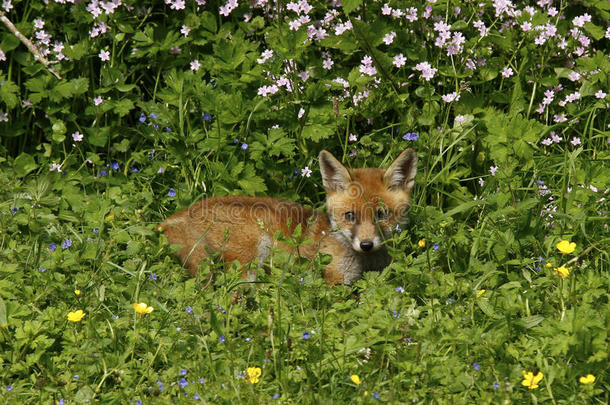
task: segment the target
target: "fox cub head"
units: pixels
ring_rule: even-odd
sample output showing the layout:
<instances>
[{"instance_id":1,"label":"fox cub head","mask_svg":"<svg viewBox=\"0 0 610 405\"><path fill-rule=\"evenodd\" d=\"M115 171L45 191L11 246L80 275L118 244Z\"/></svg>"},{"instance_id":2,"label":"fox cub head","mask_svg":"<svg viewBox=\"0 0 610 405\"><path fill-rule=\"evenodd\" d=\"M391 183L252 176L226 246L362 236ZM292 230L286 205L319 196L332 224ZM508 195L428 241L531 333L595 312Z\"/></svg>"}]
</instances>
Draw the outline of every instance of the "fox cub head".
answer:
<instances>
[{"instance_id":1,"label":"fox cub head","mask_svg":"<svg viewBox=\"0 0 610 405\"><path fill-rule=\"evenodd\" d=\"M332 228L338 230L335 234L343 244L348 245L355 251L361 253L375 252L381 248L383 240L391 235L392 228L403 222L404 216L410 205L411 194L416 173L417 157L415 150L405 149L386 170L370 168L356 169L348 169L326 150L322 150L319 155L319 160L323 183L327 193L327 208Z\"/></svg>"}]
</instances>

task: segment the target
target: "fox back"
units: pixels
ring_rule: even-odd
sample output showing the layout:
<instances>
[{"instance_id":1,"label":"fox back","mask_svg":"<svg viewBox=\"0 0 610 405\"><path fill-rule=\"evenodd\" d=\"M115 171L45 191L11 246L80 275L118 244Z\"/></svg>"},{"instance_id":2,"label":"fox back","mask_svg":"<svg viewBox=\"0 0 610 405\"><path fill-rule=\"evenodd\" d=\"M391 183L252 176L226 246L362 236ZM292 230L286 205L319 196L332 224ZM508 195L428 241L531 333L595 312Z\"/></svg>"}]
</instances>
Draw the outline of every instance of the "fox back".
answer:
<instances>
[{"instance_id":1,"label":"fox back","mask_svg":"<svg viewBox=\"0 0 610 405\"><path fill-rule=\"evenodd\" d=\"M244 265L255 260L260 268L270 254L271 246L294 251L297 255L310 259L319 252L332 255L332 262L325 268L324 277L328 283L352 283L362 277L364 271L382 269L389 264L390 258L383 244L396 226L402 223L409 207L416 169L417 155L412 149L406 149L386 170L369 168L349 170L330 153L324 150L319 155L320 167L324 187L327 193L327 214L311 210L297 204L266 197L215 197L202 200L189 208L166 219L159 227L167 236L169 243L181 245L178 255L193 276L197 273L198 264L212 253L216 253L227 261L237 260ZM313 243L295 248L283 245L273 239L273 234L280 229L285 235L291 235L297 224L301 224L305 236L312 239ZM255 272L251 270L245 273L252 280Z\"/></svg>"}]
</instances>

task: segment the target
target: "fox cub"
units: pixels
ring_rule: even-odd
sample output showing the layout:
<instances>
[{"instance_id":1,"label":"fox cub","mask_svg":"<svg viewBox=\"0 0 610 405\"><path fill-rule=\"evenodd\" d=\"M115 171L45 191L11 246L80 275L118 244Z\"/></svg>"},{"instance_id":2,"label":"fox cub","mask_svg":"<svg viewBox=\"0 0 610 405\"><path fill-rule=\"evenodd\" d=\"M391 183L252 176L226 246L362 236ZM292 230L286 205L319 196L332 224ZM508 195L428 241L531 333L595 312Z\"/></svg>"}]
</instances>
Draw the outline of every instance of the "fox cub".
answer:
<instances>
[{"instance_id":1,"label":"fox cub","mask_svg":"<svg viewBox=\"0 0 610 405\"><path fill-rule=\"evenodd\" d=\"M197 273L198 264L211 253L216 252L226 261L238 260L242 265L257 259L259 268L269 256L272 247L278 247L288 251L292 250L301 257L311 259L319 252L332 255L332 260L323 273L326 282L331 284L340 283L350 284L360 279L364 271L384 269L391 260L383 244L384 239L390 236L392 229L401 224L410 205L411 194L416 173L417 156L414 150L406 148L386 170L373 168L349 169L342 164L328 151L322 150L318 156L324 187L327 193L327 213L318 212L296 204L273 198L229 196L204 199L189 208L166 219L160 226L170 244L183 245L177 254L193 276ZM301 224L304 236L313 240L311 244L302 245L296 248L285 245L273 239L273 234L280 229L284 235L292 235L297 224ZM256 272L250 271L247 276L253 281Z\"/></svg>"}]
</instances>

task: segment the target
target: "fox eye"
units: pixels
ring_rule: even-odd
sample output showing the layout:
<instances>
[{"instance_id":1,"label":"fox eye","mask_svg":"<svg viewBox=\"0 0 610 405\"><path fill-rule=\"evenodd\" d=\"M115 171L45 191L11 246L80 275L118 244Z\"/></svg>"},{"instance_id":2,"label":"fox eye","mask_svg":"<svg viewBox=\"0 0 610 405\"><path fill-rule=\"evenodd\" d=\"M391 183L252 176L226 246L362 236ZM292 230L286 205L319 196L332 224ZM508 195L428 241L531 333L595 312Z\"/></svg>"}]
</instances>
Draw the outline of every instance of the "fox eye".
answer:
<instances>
[{"instance_id":1,"label":"fox eye","mask_svg":"<svg viewBox=\"0 0 610 405\"><path fill-rule=\"evenodd\" d=\"M377 220L385 220L389 217L389 213L387 209L383 208L379 208L376 213Z\"/></svg>"},{"instance_id":2,"label":"fox eye","mask_svg":"<svg viewBox=\"0 0 610 405\"><path fill-rule=\"evenodd\" d=\"M356 215L354 211L346 211L344 215L346 221L352 223L356 221Z\"/></svg>"}]
</instances>

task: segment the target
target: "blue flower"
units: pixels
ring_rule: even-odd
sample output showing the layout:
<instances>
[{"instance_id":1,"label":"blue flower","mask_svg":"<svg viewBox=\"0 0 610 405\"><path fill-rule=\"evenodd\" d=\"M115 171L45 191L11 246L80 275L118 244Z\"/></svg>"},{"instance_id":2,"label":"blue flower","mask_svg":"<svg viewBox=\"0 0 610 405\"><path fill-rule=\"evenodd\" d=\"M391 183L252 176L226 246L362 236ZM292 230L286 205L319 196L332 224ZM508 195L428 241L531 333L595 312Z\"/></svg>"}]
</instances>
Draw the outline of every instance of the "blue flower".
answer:
<instances>
[{"instance_id":1,"label":"blue flower","mask_svg":"<svg viewBox=\"0 0 610 405\"><path fill-rule=\"evenodd\" d=\"M416 141L419 137L419 135L417 133L413 132L414 133L408 132L404 135L403 134L403 139L407 141Z\"/></svg>"},{"instance_id":2,"label":"blue flower","mask_svg":"<svg viewBox=\"0 0 610 405\"><path fill-rule=\"evenodd\" d=\"M97 227L94 227L93 230L94 234L98 234L99 230Z\"/></svg>"},{"instance_id":3,"label":"blue flower","mask_svg":"<svg viewBox=\"0 0 610 405\"><path fill-rule=\"evenodd\" d=\"M245 151L246 150L248 149L248 144L244 143L243 142L240 148Z\"/></svg>"},{"instance_id":4,"label":"blue flower","mask_svg":"<svg viewBox=\"0 0 610 405\"><path fill-rule=\"evenodd\" d=\"M212 119L212 116L208 113L204 113L202 117L202 118L204 121L208 121Z\"/></svg>"},{"instance_id":5,"label":"blue flower","mask_svg":"<svg viewBox=\"0 0 610 405\"><path fill-rule=\"evenodd\" d=\"M202 378L199 378L199 382L200 384L204 384L205 382L206 381Z\"/></svg>"},{"instance_id":6,"label":"blue flower","mask_svg":"<svg viewBox=\"0 0 610 405\"><path fill-rule=\"evenodd\" d=\"M238 138L234 138L233 143L236 144L239 142Z\"/></svg>"},{"instance_id":7,"label":"blue flower","mask_svg":"<svg viewBox=\"0 0 610 405\"><path fill-rule=\"evenodd\" d=\"M195 400L199 400L200 398L198 394L196 394L198 393L194 394L193 399Z\"/></svg>"},{"instance_id":8,"label":"blue flower","mask_svg":"<svg viewBox=\"0 0 610 405\"><path fill-rule=\"evenodd\" d=\"M64 405L65 401L64 398L60 398L59 402L58 400L58 405Z\"/></svg>"},{"instance_id":9,"label":"blue flower","mask_svg":"<svg viewBox=\"0 0 610 405\"><path fill-rule=\"evenodd\" d=\"M101 170L99 176L100 177L105 177L107 176L107 172L105 170Z\"/></svg>"},{"instance_id":10,"label":"blue flower","mask_svg":"<svg viewBox=\"0 0 610 405\"><path fill-rule=\"evenodd\" d=\"M396 227L396 232L400 234L402 231L401 227L399 227L401 226L397 224Z\"/></svg>"},{"instance_id":11,"label":"blue flower","mask_svg":"<svg viewBox=\"0 0 610 405\"><path fill-rule=\"evenodd\" d=\"M136 405L142 405L142 401L140 400L136 400Z\"/></svg>"},{"instance_id":12,"label":"blue flower","mask_svg":"<svg viewBox=\"0 0 610 405\"><path fill-rule=\"evenodd\" d=\"M436 243L433 245L433 249L436 250L440 249L439 248L439 244L437 243Z\"/></svg>"},{"instance_id":13,"label":"blue flower","mask_svg":"<svg viewBox=\"0 0 610 405\"><path fill-rule=\"evenodd\" d=\"M499 384L496 380L493 385L494 390L497 390L499 388Z\"/></svg>"},{"instance_id":14,"label":"blue flower","mask_svg":"<svg viewBox=\"0 0 610 405\"><path fill-rule=\"evenodd\" d=\"M132 172L134 173L138 173L139 171L140 170L136 167L134 165L131 169Z\"/></svg>"},{"instance_id":15,"label":"blue flower","mask_svg":"<svg viewBox=\"0 0 610 405\"><path fill-rule=\"evenodd\" d=\"M12 214L16 214L18 211L18 209L15 205L11 210Z\"/></svg>"},{"instance_id":16,"label":"blue flower","mask_svg":"<svg viewBox=\"0 0 610 405\"><path fill-rule=\"evenodd\" d=\"M139 120L142 124L143 123L146 121L146 115L143 113L142 112L139 118Z\"/></svg>"},{"instance_id":17,"label":"blue flower","mask_svg":"<svg viewBox=\"0 0 610 405\"><path fill-rule=\"evenodd\" d=\"M176 194L173 188L170 188L169 193L168 191L168 196L173 197L177 196L176 195Z\"/></svg>"},{"instance_id":18,"label":"blue flower","mask_svg":"<svg viewBox=\"0 0 610 405\"><path fill-rule=\"evenodd\" d=\"M55 243L51 243L49 246L49 250L54 251L55 251L57 247Z\"/></svg>"},{"instance_id":19,"label":"blue flower","mask_svg":"<svg viewBox=\"0 0 610 405\"><path fill-rule=\"evenodd\" d=\"M180 376L185 376L187 374L187 370L185 369L181 369L180 372Z\"/></svg>"},{"instance_id":20,"label":"blue flower","mask_svg":"<svg viewBox=\"0 0 610 405\"><path fill-rule=\"evenodd\" d=\"M392 313L393 317L395 318L399 318L400 316L400 315L397 311L393 310Z\"/></svg>"},{"instance_id":21,"label":"blue flower","mask_svg":"<svg viewBox=\"0 0 610 405\"><path fill-rule=\"evenodd\" d=\"M375 391L372 395L373 398L375 399L379 399L380 397L380 395L376 392Z\"/></svg>"},{"instance_id":22,"label":"blue flower","mask_svg":"<svg viewBox=\"0 0 610 405\"><path fill-rule=\"evenodd\" d=\"M273 395L273 399L276 400L279 396L279 394L277 393Z\"/></svg>"},{"instance_id":23,"label":"blue flower","mask_svg":"<svg viewBox=\"0 0 610 405\"><path fill-rule=\"evenodd\" d=\"M311 334L310 333L306 331L306 332L303 333L302 336L303 339L308 340L311 336Z\"/></svg>"},{"instance_id":24,"label":"blue flower","mask_svg":"<svg viewBox=\"0 0 610 405\"><path fill-rule=\"evenodd\" d=\"M74 380L78 380L79 379L79 375L74 375L73 379L74 377Z\"/></svg>"},{"instance_id":25,"label":"blue flower","mask_svg":"<svg viewBox=\"0 0 610 405\"><path fill-rule=\"evenodd\" d=\"M405 290L404 289L402 286L398 286L400 287L396 287L395 290L397 292L404 293Z\"/></svg>"},{"instance_id":26,"label":"blue flower","mask_svg":"<svg viewBox=\"0 0 610 405\"><path fill-rule=\"evenodd\" d=\"M112 162L111 167L113 170L118 171L120 167L118 163L119 162Z\"/></svg>"},{"instance_id":27,"label":"blue flower","mask_svg":"<svg viewBox=\"0 0 610 405\"><path fill-rule=\"evenodd\" d=\"M218 339L220 343L224 343L226 340L225 336L224 335L222 336Z\"/></svg>"},{"instance_id":28,"label":"blue flower","mask_svg":"<svg viewBox=\"0 0 610 405\"><path fill-rule=\"evenodd\" d=\"M164 129L166 132L172 132L172 129L171 128L166 126Z\"/></svg>"},{"instance_id":29,"label":"blue flower","mask_svg":"<svg viewBox=\"0 0 610 405\"><path fill-rule=\"evenodd\" d=\"M6 391L12 391L13 389L13 388L10 384L6 386Z\"/></svg>"},{"instance_id":30,"label":"blue flower","mask_svg":"<svg viewBox=\"0 0 610 405\"><path fill-rule=\"evenodd\" d=\"M165 388L160 378L157 381L158 386L160 390L160 391L164 391Z\"/></svg>"},{"instance_id":31,"label":"blue flower","mask_svg":"<svg viewBox=\"0 0 610 405\"><path fill-rule=\"evenodd\" d=\"M164 171L164 168L160 167L162 168L159 168L157 173L161 174L164 173L165 169Z\"/></svg>"},{"instance_id":32,"label":"blue flower","mask_svg":"<svg viewBox=\"0 0 610 405\"><path fill-rule=\"evenodd\" d=\"M454 301L455 303L455 300L451 298L449 298L446 300L446 304L449 305L453 303Z\"/></svg>"},{"instance_id":33,"label":"blue flower","mask_svg":"<svg viewBox=\"0 0 610 405\"><path fill-rule=\"evenodd\" d=\"M477 362L475 362L472 364L475 371L479 371L481 367Z\"/></svg>"},{"instance_id":34,"label":"blue flower","mask_svg":"<svg viewBox=\"0 0 610 405\"><path fill-rule=\"evenodd\" d=\"M191 314L193 311L194 310L190 307L186 307L185 310L188 314Z\"/></svg>"},{"instance_id":35,"label":"blue flower","mask_svg":"<svg viewBox=\"0 0 610 405\"><path fill-rule=\"evenodd\" d=\"M157 280L157 276L156 273L152 273L149 277L149 279L155 281Z\"/></svg>"},{"instance_id":36,"label":"blue flower","mask_svg":"<svg viewBox=\"0 0 610 405\"><path fill-rule=\"evenodd\" d=\"M62 244L62 249L65 250L72 246L72 243L70 239L65 239L63 243Z\"/></svg>"},{"instance_id":37,"label":"blue flower","mask_svg":"<svg viewBox=\"0 0 610 405\"><path fill-rule=\"evenodd\" d=\"M154 120L156 120L157 119L159 115L156 113L150 113L149 116L151 118Z\"/></svg>"},{"instance_id":38,"label":"blue flower","mask_svg":"<svg viewBox=\"0 0 610 405\"><path fill-rule=\"evenodd\" d=\"M188 385L188 381L184 378L181 378L178 383L179 386L183 388Z\"/></svg>"},{"instance_id":39,"label":"blue flower","mask_svg":"<svg viewBox=\"0 0 610 405\"><path fill-rule=\"evenodd\" d=\"M38 271L42 272L46 272L48 270L45 268L40 267L39 266Z\"/></svg>"}]
</instances>

